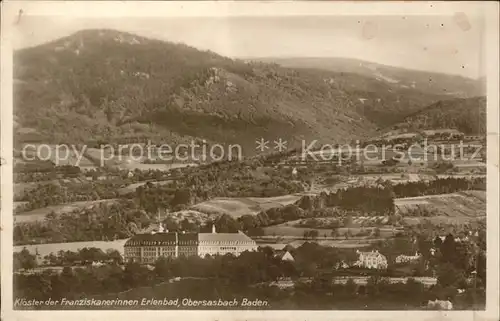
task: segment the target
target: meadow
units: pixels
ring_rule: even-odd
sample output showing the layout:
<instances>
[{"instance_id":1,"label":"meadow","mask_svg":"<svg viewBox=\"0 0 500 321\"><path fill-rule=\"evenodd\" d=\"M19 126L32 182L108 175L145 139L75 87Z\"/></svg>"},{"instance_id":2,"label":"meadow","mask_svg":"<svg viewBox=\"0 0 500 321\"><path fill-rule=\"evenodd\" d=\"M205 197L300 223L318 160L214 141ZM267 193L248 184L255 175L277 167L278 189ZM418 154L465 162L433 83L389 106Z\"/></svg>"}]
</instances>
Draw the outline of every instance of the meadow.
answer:
<instances>
[{"instance_id":1,"label":"meadow","mask_svg":"<svg viewBox=\"0 0 500 321\"><path fill-rule=\"evenodd\" d=\"M262 198L255 197L237 198L215 198L192 206L191 208L200 212L210 214L227 214L235 218L245 215L255 215L262 211L295 203L300 197L300 195L285 195L285 196Z\"/></svg>"}]
</instances>

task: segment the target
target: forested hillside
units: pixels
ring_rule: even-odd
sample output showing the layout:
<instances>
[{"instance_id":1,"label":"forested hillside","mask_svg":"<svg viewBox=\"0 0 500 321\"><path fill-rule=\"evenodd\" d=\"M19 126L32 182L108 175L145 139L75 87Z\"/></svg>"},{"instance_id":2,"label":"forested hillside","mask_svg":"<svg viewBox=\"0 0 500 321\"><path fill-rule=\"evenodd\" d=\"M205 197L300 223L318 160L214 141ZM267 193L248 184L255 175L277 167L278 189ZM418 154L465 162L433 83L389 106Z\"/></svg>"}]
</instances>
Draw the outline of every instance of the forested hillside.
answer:
<instances>
[{"instance_id":1,"label":"forested hillside","mask_svg":"<svg viewBox=\"0 0 500 321\"><path fill-rule=\"evenodd\" d=\"M256 139L262 137L270 139L281 137L289 141L289 146L301 140L319 139L329 143L340 142L371 135L377 127L388 125L399 116L424 107L440 98L409 88L398 88L370 77L354 74L315 70L296 70L258 62L247 62L226 58L211 52L203 52L185 45L150 39L112 30L86 30L41 46L21 50L15 53L15 113L16 141L32 141L81 143L93 140L109 142L148 140L173 143L195 139L205 139L209 142L238 143L254 147Z\"/></svg>"},{"instance_id":2,"label":"forested hillside","mask_svg":"<svg viewBox=\"0 0 500 321\"><path fill-rule=\"evenodd\" d=\"M470 135L478 134L482 135L486 133L486 97L473 97L475 98L459 99L440 101L431 105L419 112L406 118L404 123L410 127L416 129L453 128Z\"/></svg>"}]
</instances>

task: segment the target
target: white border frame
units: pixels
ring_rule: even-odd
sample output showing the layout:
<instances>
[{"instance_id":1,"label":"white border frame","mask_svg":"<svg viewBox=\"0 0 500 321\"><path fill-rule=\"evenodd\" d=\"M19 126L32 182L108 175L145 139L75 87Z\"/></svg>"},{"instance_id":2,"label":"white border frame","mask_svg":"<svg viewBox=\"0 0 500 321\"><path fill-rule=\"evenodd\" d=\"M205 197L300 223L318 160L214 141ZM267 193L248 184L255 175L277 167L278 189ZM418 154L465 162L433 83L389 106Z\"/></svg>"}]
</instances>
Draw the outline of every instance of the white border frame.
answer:
<instances>
[{"instance_id":1,"label":"white border frame","mask_svg":"<svg viewBox=\"0 0 500 321\"><path fill-rule=\"evenodd\" d=\"M1 75L1 155L7 162L1 166L1 238L2 262L1 266L2 316L3 320L50 320L69 317L75 320L103 319L114 320L123 320L147 317L153 321L176 317L198 320L391 320L414 320L437 319L460 320L499 320L499 230L500 224L498 212L499 186L499 92L499 2L369 2L292 2L288 1L276 2L210 2L161 2L137 1L123 2L85 1L79 2L11 1L2 4ZM486 311L300 311L208 311L182 310L160 311L154 310L124 311L13 311L12 292L12 213L12 123L12 48L10 42L13 32L13 24L21 8L25 14L46 16L105 17L160 17L235 16L372 15L450 15L456 12L484 15L486 22L484 61L487 65L487 130L487 168L488 172L487 185L487 277L488 281Z\"/></svg>"}]
</instances>

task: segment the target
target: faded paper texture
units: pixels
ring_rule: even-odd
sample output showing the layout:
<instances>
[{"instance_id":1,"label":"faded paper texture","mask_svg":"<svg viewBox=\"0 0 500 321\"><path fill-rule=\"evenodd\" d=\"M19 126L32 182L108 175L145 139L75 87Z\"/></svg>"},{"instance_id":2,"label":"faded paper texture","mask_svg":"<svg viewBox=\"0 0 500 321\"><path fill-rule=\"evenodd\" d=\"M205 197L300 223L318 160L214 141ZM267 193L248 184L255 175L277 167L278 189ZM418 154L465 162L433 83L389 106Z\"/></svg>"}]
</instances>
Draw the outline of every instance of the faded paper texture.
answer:
<instances>
[{"instance_id":1,"label":"faded paper texture","mask_svg":"<svg viewBox=\"0 0 500 321\"><path fill-rule=\"evenodd\" d=\"M390 2L120 2L20 2L2 4L1 192L2 212L2 318L6 320L52 319L69 313L75 318L171 317L242 320L338 319L498 320L498 3Z\"/></svg>"}]
</instances>

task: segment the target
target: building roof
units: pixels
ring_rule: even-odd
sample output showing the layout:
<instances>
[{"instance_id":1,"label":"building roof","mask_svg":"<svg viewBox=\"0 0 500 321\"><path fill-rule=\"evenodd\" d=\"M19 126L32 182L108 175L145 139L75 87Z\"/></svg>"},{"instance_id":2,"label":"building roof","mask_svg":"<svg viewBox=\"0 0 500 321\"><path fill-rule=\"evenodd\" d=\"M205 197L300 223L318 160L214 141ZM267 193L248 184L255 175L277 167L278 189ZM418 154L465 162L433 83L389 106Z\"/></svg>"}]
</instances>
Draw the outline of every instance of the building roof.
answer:
<instances>
[{"instance_id":1,"label":"building roof","mask_svg":"<svg viewBox=\"0 0 500 321\"><path fill-rule=\"evenodd\" d=\"M277 250L274 252L274 256L279 257L281 257L287 253L287 251L285 250Z\"/></svg>"},{"instance_id":2,"label":"building roof","mask_svg":"<svg viewBox=\"0 0 500 321\"><path fill-rule=\"evenodd\" d=\"M274 257L276 257L281 259L288 253L293 259L293 256L288 252L290 251L284 250L276 250L274 253Z\"/></svg>"},{"instance_id":3,"label":"building roof","mask_svg":"<svg viewBox=\"0 0 500 321\"><path fill-rule=\"evenodd\" d=\"M377 251L365 252L357 251L358 254L369 257L371 256L384 257L385 259L385 256L381 254L381 253Z\"/></svg>"},{"instance_id":4,"label":"building roof","mask_svg":"<svg viewBox=\"0 0 500 321\"><path fill-rule=\"evenodd\" d=\"M198 244L198 234L196 233L179 233L178 236L178 241L180 245L187 244Z\"/></svg>"},{"instance_id":5,"label":"building roof","mask_svg":"<svg viewBox=\"0 0 500 321\"><path fill-rule=\"evenodd\" d=\"M125 246L144 246L153 245L151 246L160 245L174 245L178 243L182 245L182 243L195 244L199 244L199 242L216 242L220 243L231 242L253 242L253 240L242 232L234 233L183 233L170 232L166 233L152 233L138 234L126 241Z\"/></svg>"},{"instance_id":6,"label":"building roof","mask_svg":"<svg viewBox=\"0 0 500 321\"><path fill-rule=\"evenodd\" d=\"M177 241L177 233L171 232L169 233L161 233L137 234L125 242L125 247L130 246L136 246L157 245L171 245L171 244L175 245Z\"/></svg>"},{"instance_id":7,"label":"building roof","mask_svg":"<svg viewBox=\"0 0 500 321\"><path fill-rule=\"evenodd\" d=\"M241 232L237 232L239 233L199 233L198 236L198 240L201 242L226 242L230 241L249 242L253 241L252 239L243 233Z\"/></svg>"}]
</instances>

